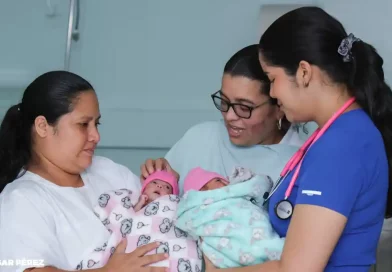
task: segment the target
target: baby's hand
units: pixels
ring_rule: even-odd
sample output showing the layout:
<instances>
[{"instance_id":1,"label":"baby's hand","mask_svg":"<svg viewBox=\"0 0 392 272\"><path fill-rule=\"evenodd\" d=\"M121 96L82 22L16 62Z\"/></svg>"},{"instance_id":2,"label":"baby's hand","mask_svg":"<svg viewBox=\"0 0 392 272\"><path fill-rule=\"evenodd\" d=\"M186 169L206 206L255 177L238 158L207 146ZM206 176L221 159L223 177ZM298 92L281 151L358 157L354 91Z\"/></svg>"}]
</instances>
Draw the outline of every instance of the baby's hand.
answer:
<instances>
[{"instance_id":1,"label":"baby's hand","mask_svg":"<svg viewBox=\"0 0 392 272\"><path fill-rule=\"evenodd\" d=\"M140 200L138 200L144 203L142 204L146 204L148 200L148 196L143 194L140 196Z\"/></svg>"},{"instance_id":2,"label":"baby's hand","mask_svg":"<svg viewBox=\"0 0 392 272\"><path fill-rule=\"evenodd\" d=\"M147 203L148 199L148 196L142 194L139 199L138 203L134 206L134 211L137 212L143 208Z\"/></svg>"}]
</instances>

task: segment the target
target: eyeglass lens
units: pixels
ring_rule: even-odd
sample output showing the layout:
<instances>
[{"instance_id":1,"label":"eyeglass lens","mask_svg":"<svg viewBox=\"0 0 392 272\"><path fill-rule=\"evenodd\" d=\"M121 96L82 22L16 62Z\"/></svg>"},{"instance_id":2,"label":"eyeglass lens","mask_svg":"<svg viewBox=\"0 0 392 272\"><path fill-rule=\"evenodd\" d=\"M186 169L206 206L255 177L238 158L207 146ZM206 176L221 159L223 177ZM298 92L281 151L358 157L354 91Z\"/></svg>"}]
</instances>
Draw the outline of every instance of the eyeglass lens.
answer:
<instances>
[{"instance_id":1,"label":"eyeglass lens","mask_svg":"<svg viewBox=\"0 0 392 272\"><path fill-rule=\"evenodd\" d=\"M244 118L250 118L251 114L252 108L248 106L240 104L232 104L224 99L220 98L222 97L214 96L213 99L215 105L217 109L223 112L227 112L229 110L230 106L232 106L234 111L239 117Z\"/></svg>"}]
</instances>

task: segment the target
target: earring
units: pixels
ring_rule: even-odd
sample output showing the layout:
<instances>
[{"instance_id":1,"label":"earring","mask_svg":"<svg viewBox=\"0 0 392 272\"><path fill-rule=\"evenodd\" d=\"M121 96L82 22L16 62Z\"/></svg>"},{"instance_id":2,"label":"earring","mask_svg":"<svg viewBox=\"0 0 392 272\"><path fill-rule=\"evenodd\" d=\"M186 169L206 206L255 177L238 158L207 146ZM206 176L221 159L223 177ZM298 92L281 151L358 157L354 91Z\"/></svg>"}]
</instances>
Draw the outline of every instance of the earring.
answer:
<instances>
[{"instance_id":1,"label":"earring","mask_svg":"<svg viewBox=\"0 0 392 272\"><path fill-rule=\"evenodd\" d=\"M282 126L282 118L280 119L279 120L277 124L278 130L281 130Z\"/></svg>"}]
</instances>

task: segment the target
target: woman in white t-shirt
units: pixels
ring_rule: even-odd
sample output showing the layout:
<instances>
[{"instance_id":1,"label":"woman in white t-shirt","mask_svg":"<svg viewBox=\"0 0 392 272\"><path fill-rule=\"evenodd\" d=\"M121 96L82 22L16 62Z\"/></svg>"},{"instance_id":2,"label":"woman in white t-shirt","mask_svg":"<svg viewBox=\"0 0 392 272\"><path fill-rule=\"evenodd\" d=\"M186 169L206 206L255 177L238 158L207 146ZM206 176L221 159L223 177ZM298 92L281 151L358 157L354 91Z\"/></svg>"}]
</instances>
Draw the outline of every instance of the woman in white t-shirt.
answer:
<instances>
[{"instance_id":1,"label":"woman in white t-shirt","mask_svg":"<svg viewBox=\"0 0 392 272\"><path fill-rule=\"evenodd\" d=\"M0 216L0 271L35 271L40 272L63 271L73 271L84 255L94 250L93 246L100 242L105 243L110 234L100 220L93 214L93 206L102 192L120 188L127 188L140 193L140 181L130 170L105 158L94 156L94 150L100 139L98 128L100 113L96 94L89 82L74 74L63 71L54 71L42 75L32 82L25 91L21 103L13 106L6 113L0 129ZM94 271L165 271L165 268L144 266L167 258L164 254L144 255L158 246L154 244L143 246L131 253L125 253L126 243L121 243L106 266ZM82 270L89 269L83 266Z\"/></svg>"}]
</instances>

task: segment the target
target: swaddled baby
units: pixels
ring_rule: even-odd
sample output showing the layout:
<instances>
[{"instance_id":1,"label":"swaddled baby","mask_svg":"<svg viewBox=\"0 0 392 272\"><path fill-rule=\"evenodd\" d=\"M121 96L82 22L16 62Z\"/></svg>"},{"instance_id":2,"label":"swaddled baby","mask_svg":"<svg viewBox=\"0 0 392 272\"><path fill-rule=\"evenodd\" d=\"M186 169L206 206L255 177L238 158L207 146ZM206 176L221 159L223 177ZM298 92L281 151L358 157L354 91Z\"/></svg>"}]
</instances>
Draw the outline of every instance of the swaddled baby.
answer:
<instances>
[{"instance_id":1,"label":"swaddled baby","mask_svg":"<svg viewBox=\"0 0 392 272\"><path fill-rule=\"evenodd\" d=\"M139 199L134 199L138 194L126 189L121 189L104 193L100 195L97 205L94 210L96 214L111 234L109 240L102 245L97 245L98 247L79 263L77 270L96 268L104 266L122 239L127 239L127 244L126 253L134 251L138 247L152 242L159 241L160 245L157 249L147 254L162 253L168 253L170 257L166 260L151 265L151 266L168 267L170 272L182 272L201 271L202 261L202 257L195 241L188 237L187 233L175 227L173 223L179 201L177 179L174 175L164 171L157 171L151 175L144 181Z\"/></svg>"},{"instance_id":2,"label":"swaddled baby","mask_svg":"<svg viewBox=\"0 0 392 272\"><path fill-rule=\"evenodd\" d=\"M243 168L237 168L229 181L217 173L206 171L200 168L195 168L190 171L184 181L184 193L177 210L176 226L185 231L194 238L199 240L199 245L202 251L212 262L217 268L225 268L247 266L271 260L279 260L283 247L284 241L273 229L270 223L268 213L262 206L264 194L272 189L272 182L268 176L255 175L251 172Z\"/></svg>"}]
</instances>

